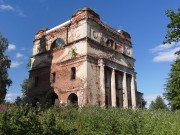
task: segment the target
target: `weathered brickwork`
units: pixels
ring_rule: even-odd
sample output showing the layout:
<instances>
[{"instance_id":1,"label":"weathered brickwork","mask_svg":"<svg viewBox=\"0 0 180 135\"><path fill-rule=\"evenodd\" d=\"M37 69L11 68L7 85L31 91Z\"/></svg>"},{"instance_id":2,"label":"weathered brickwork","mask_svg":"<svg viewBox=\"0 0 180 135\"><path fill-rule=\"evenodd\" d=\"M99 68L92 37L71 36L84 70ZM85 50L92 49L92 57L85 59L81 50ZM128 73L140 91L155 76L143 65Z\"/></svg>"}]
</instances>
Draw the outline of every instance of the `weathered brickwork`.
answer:
<instances>
[{"instance_id":1,"label":"weathered brickwork","mask_svg":"<svg viewBox=\"0 0 180 135\"><path fill-rule=\"evenodd\" d=\"M37 32L35 36L33 51L33 54L31 58L31 69L29 73L29 85L28 96L29 102L35 102L39 101L40 103L52 105L53 104L57 105L62 104L66 105L71 104L77 104L81 106L88 104L104 106L125 107L123 108L131 107L135 108L140 104L141 95L137 90L135 77L133 53L131 39L130 35L122 29L117 31L104 23L100 20L100 16L95 12L88 8L83 8L75 13L70 20L60 25L49 30L47 29L43 29Z\"/></svg>"}]
</instances>

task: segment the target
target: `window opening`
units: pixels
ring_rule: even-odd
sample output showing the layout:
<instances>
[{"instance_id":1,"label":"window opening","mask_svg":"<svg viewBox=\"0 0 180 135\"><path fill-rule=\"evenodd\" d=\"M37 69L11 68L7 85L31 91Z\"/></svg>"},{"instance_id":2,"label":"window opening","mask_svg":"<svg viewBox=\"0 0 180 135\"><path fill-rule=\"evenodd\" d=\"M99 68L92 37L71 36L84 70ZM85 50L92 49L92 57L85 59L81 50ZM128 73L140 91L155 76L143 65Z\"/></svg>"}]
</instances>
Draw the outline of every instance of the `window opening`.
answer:
<instances>
[{"instance_id":1,"label":"window opening","mask_svg":"<svg viewBox=\"0 0 180 135\"><path fill-rule=\"evenodd\" d=\"M37 75L35 78L35 87L37 87L39 82L39 77Z\"/></svg>"},{"instance_id":2,"label":"window opening","mask_svg":"<svg viewBox=\"0 0 180 135\"><path fill-rule=\"evenodd\" d=\"M76 69L77 68L73 67L71 69L71 80L74 80L76 77Z\"/></svg>"},{"instance_id":3,"label":"window opening","mask_svg":"<svg viewBox=\"0 0 180 135\"><path fill-rule=\"evenodd\" d=\"M53 84L56 80L56 73L54 73L56 72L52 73L52 82Z\"/></svg>"}]
</instances>

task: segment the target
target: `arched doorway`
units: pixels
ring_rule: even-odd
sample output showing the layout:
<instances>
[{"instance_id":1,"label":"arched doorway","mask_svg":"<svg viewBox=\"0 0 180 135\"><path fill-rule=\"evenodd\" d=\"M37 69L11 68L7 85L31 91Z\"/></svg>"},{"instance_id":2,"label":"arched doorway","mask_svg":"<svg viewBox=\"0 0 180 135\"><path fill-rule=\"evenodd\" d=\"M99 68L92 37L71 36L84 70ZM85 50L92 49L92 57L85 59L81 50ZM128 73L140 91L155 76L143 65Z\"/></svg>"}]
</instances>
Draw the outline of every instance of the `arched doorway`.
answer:
<instances>
[{"instance_id":1,"label":"arched doorway","mask_svg":"<svg viewBox=\"0 0 180 135\"><path fill-rule=\"evenodd\" d=\"M76 94L75 93L71 93L73 94L70 94L68 98L68 103L67 101L68 105L75 105L76 106L77 105L78 107L78 98Z\"/></svg>"},{"instance_id":2,"label":"arched doorway","mask_svg":"<svg viewBox=\"0 0 180 135\"><path fill-rule=\"evenodd\" d=\"M57 106L59 106L59 102L58 95L56 93L52 93L51 97L52 95L52 105Z\"/></svg>"},{"instance_id":3,"label":"arched doorway","mask_svg":"<svg viewBox=\"0 0 180 135\"><path fill-rule=\"evenodd\" d=\"M52 105L56 106L59 106L59 102L58 95L57 94L53 92L54 93L50 93L47 97L46 104L49 106L54 106Z\"/></svg>"}]
</instances>

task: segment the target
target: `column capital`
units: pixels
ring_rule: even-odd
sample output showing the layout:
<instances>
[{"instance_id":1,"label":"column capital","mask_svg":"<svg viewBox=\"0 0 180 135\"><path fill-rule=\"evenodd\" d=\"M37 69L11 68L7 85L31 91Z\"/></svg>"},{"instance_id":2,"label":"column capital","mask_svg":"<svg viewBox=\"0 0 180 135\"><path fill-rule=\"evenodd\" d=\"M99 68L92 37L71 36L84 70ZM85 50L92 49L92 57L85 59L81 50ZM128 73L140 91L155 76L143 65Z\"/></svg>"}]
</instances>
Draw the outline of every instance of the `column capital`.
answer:
<instances>
[{"instance_id":1,"label":"column capital","mask_svg":"<svg viewBox=\"0 0 180 135\"><path fill-rule=\"evenodd\" d=\"M101 59L98 59L98 65L101 66L105 66L105 63L103 58L99 58Z\"/></svg>"},{"instance_id":2,"label":"column capital","mask_svg":"<svg viewBox=\"0 0 180 135\"><path fill-rule=\"evenodd\" d=\"M114 68L110 68L113 70L111 71L116 71L118 69Z\"/></svg>"}]
</instances>

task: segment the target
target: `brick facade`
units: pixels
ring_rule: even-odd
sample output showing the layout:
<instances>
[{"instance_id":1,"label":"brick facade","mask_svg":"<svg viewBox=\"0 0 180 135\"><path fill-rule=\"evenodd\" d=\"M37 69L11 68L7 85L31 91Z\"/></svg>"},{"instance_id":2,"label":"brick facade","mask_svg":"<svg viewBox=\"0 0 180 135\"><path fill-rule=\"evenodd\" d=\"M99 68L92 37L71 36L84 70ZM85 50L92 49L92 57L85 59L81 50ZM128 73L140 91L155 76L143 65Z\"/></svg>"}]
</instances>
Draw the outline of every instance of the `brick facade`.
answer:
<instances>
[{"instance_id":1,"label":"brick facade","mask_svg":"<svg viewBox=\"0 0 180 135\"><path fill-rule=\"evenodd\" d=\"M123 30L119 30L117 31L104 23L100 20L100 16L95 12L88 8L83 8L74 13L70 20L49 30L47 29L43 29L37 32L35 36L33 50L33 54L31 58L31 69L29 73L29 85L28 96L29 102L33 102L38 101L44 104L77 104L81 106L88 104L94 105L98 104L102 106L133 107L133 108L138 106L139 100L137 94L138 94L136 84L134 66L133 50L132 47L131 38L129 34Z\"/></svg>"}]
</instances>

